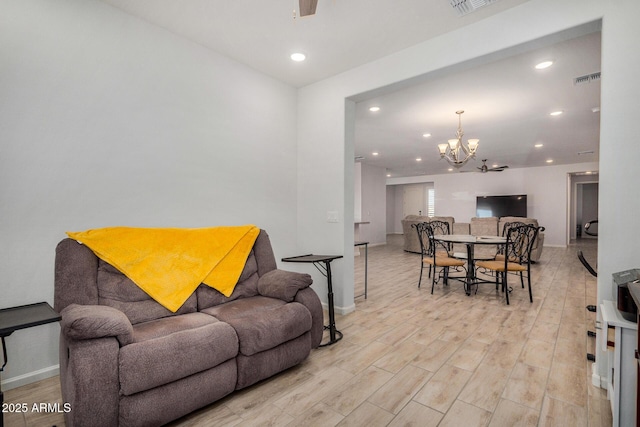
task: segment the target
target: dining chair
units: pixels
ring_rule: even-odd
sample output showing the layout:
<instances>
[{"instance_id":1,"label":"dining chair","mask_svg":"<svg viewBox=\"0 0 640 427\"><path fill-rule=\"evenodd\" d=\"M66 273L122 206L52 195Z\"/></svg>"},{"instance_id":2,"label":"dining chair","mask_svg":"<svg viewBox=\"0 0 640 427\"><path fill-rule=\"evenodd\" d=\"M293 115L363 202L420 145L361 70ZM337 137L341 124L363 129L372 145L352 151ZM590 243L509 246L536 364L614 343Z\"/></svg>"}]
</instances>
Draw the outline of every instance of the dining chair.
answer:
<instances>
[{"instance_id":1,"label":"dining chair","mask_svg":"<svg viewBox=\"0 0 640 427\"><path fill-rule=\"evenodd\" d=\"M508 230L512 227L522 226L523 225L527 225L526 223L518 221L514 221L516 222L508 222L504 224L501 236L506 238L506 234ZM496 260L501 260L501 261L505 259L504 250L505 246L500 246L498 249L495 259ZM513 259L510 261L515 262L519 262L519 259Z\"/></svg>"},{"instance_id":2,"label":"dining chair","mask_svg":"<svg viewBox=\"0 0 640 427\"><path fill-rule=\"evenodd\" d=\"M475 263L477 267L496 272L496 287L501 283L502 287L502 291L506 293L506 303L509 304L509 293L511 290L508 286L507 277L509 272L519 273L521 278L522 287L524 288L524 274L526 271L530 301L533 302L532 296L531 279L531 254L537 235L542 227L538 227L527 224L511 225L506 231L506 242L501 259L486 261L479 261Z\"/></svg>"},{"instance_id":3,"label":"dining chair","mask_svg":"<svg viewBox=\"0 0 640 427\"><path fill-rule=\"evenodd\" d=\"M420 276L418 286L420 289L424 266L429 265L429 275L432 279L432 286L431 293L433 294L437 274L436 268L440 266L444 285L448 284L448 274L451 267L457 268L464 267L465 261L451 257L450 254L450 244L446 242L441 242L434 239L434 235L450 234L449 229L449 223L442 221L433 221L414 224L413 226L417 231L421 249L421 261ZM431 276L431 269L433 268L433 276Z\"/></svg>"},{"instance_id":4,"label":"dining chair","mask_svg":"<svg viewBox=\"0 0 640 427\"><path fill-rule=\"evenodd\" d=\"M430 224L433 231L433 235L450 235L450 224L448 221L436 220L430 220L423 223ZM437 245L433 245L439 256L450 256L456 258L456 256L451 253L451 244L441 242ZM426 228L424 228L423 233L418 233L418 240L425 237L427 245L425 251L421 251L421 253L431 254L432 242L429 240ZM431 278L432 265L429 263L429 268L428 277Z\"/></svg>"}]
</instances>

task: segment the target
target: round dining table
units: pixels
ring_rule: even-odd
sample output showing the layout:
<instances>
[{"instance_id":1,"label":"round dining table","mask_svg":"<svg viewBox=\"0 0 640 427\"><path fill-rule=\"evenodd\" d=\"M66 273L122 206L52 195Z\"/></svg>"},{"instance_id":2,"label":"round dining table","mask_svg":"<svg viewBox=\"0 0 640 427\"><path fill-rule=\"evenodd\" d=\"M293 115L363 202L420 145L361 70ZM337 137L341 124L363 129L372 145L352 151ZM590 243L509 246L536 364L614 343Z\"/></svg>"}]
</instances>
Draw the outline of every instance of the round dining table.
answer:
<instances>
[{"instance_id":1,"label":"round dining table","mask_svg":"<svg viewBox=\"0 0 640 427\"><path fill-rule=\"evenodd\" d=\"M505 245L507 241L506 237L494 236L478 236L462 234L444 234L440 235L434 235L434 240L442 242L465 244L467 249L466 257L464 255L454 254L454 257L466 258L467 260L467 265L466 280L463 280L465 291L468 296L471 292L469 287L473 284L478 284L478 280L475 273L475 262L474 249L475 245Z\"/></svg>"}]
</instances>

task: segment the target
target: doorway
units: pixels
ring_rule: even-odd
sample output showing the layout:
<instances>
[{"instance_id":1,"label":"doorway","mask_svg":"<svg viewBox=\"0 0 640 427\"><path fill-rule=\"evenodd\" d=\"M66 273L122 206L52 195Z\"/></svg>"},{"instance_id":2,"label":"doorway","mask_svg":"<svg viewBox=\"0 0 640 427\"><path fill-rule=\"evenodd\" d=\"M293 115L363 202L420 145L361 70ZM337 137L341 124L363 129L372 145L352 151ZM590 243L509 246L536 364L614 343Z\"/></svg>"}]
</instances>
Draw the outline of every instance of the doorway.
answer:
<instances>
[{"instance_id":1,"label":"doorway","mask_svg":"<svg viewBox=\"0 0 640 427\"><path fill-rule=\"evenodd\" d=\"M585 227L586 224L598 219L598 182L593 182L591 183L578 183L577 188L576 220L581 229L579 234L577 229L578 237L595 239L597 236L597 230L593 230L593 226L591 227L591 234L587 233Z\"/></svg>"},{"instance_id":2,"label":"doorway","mask_svg":"<svg viewBox=\"0 0 640 427\"><path fill-rule=\"evenodd\" d=\"M594 173L579 173L575 174L571 174L571 205L569 222L570 226L569 238L573 241L577 239L597 239L597 229L597 225L590 227L591 233L596 235L590 235L585 232L585 224L598 219L598 206L599 192L598 175Z\"/></svg>"}]
</instances>

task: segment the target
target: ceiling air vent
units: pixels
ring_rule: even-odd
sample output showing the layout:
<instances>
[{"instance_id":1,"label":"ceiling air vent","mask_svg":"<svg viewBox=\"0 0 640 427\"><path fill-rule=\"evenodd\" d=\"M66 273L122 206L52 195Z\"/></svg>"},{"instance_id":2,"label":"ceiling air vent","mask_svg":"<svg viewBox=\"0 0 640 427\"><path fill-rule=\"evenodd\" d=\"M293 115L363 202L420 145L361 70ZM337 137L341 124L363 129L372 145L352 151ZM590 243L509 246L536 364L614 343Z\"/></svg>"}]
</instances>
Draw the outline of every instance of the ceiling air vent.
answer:
<instances>
[{"instance_id":1,"label":"ceiling air vent","mask_svg":"<svg viewBox=\"0 0 640 427\"><path fill-rule=\"evenodd\" d=\"M467 14L473 12L479 8L483 7L492 3L496 2L498 0L449 0L451 7L457 12L458 16L462 16Z\"/></svg>"},{"instance_id":2,"label":"ceiling air vent","mask_svg":"<svg viewBox=\"0 0 640 427\"><path fill-rule=\"evenodd\" d=\"M574 85L578 85L587 84L595 81L599 81L601 77L601 72L595 72L597 73L593 73L577 77L574 78Z\"/></svg>"}]
</instances>

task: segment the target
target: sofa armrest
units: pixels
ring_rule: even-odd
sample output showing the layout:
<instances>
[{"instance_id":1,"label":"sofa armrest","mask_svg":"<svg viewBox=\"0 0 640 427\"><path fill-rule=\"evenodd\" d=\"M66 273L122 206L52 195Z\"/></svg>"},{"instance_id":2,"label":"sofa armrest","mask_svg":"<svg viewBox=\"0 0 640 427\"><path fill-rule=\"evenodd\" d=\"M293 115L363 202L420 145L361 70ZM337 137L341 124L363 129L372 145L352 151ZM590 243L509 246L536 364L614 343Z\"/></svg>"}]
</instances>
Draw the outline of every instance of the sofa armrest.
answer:
<instances>
[{"instance_id":1,"label":"sofa armrest","mask_svg":"<svg viewBox=\"0 0 640 427\"><path fill-rule=\"evenodd\" d=\"M287 302L292 302L299 290L309 287L313 283L311 276L308 274L275 269L261 276L258 281L258 292L263 296L275 298L283 300Z\"/></svg>"},{"instance_id":2,"label":"sofa armrest","mask_svg":"<svg viewBox=\"0 0 640 427\"><path fill-rule=\"evenodd\" d=\"M73 340L85 340L110 337L115 337L122 347L133 342L133 328L127 316L122 312L112 307L99 305L84 305L72 304L62 309L60 325L61 327L61 332L64 336Z\"/></svg>"}]
</instances>

